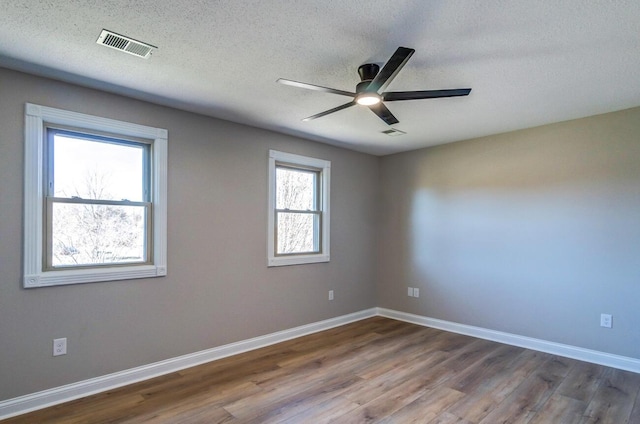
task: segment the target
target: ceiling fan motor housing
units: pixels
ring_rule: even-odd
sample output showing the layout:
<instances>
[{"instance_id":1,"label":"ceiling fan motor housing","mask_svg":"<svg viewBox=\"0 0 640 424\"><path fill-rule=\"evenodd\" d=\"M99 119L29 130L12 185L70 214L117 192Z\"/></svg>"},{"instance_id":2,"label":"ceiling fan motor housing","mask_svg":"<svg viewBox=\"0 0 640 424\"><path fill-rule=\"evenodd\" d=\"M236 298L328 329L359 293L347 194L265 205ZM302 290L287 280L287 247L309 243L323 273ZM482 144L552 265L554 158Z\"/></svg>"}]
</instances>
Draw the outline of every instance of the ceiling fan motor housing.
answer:
<instances>
[{"instance_id":1,"label":"ceiling fan motor housing","mask_svg":"<svg viewBox=\"0 0 640 424\"><path fill-rule=\"evenodd\" d=\"M379 73L380 67L376 64L364 64L358 67L358 71L359 77L360 75L361 82L357 84L356 89L356 93L359 93L365 90L369 84L375 77Z\"/></svg>"}]
</instances>

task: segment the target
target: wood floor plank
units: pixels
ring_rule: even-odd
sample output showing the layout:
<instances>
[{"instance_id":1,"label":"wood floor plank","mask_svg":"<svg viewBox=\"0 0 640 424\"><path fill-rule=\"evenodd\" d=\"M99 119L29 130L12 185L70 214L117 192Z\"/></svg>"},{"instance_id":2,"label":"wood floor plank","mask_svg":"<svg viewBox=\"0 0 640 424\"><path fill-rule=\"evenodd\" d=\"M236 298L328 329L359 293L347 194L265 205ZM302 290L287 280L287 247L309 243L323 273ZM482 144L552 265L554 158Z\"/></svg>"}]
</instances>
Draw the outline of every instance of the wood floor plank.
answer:
<instances>
[{"instance_id":1,"label":"wood floor plank","mask_svg":"<svg viewBox=\"0 0 640 424\"><path fill-rule=\"evenodd\" d=\"M409 404L424 394L428 388L428 381L420 375L409 379L359 407L342 416L336 418L335 423L361 423L378 422L386 418L398 410Z\"/></svg>"},{"instance_id":2,"label":"wood floor plank","mask_svg":"<svg viewBox=\"0 0 640 424\"><path fill-rule=\"evenodd\" d=\"M582 401L558 394L553 394L539 411L535 413L531 420L528 424L574 424L580 422L586 409L587 404Z\"/></svg>"},{"instance_id":3,"label":"wood floor plank","mask_svg":"<svg viewBox=\"0 0 640 424\"><path fill-rule=\"evenodd\" d=\"M640 375L543 353L379 317L374 317L152 379L5 420L1 424L53 423L57 424L210 423L238 424L367 423L495 424L499 423L558 424L640 424Z\"/></svg>"},{"instance_id":4,"label":"wood floor plank","mask_svg":"<svg viewBox=\"0 0 640 424\"><path fill-rule=\"evenodd\" d=\"M522 423L527 423L538 409L545 403L561 382L561 377L556 375L558 361L554 358L551 358L530 375L508 396L490 413L479 423L486 424L507 423L511 424Z\"/></svg>"},{"instance_id":5,"label":"wood floor plank","mask_svg":"<svg viewBox=\"0 0 640 424\"><path fill-rule=\"evenodd\" d=\"M434 340L433 333L426 331L404 336L400 339L383 346L379 346L369 353L363 352L363 354L355 358L356 362L353 369L356 374L365 379L369 379L383 374L405 364L407 357L417 357L426 358L436 352L445 353L438 350L436 344L431 342Z\"/></svg>"},{"instance_id":6,"label":"wood floor plank","mask_svg":"<svg viewBox=\"0 0 640 424\"><path fill-rule=\"evenodd\" d=\"M639 391L636 397L636 399L634 403L634 408L633 408L629 418L629 423L634 424L636 423L640 423L640 391Z\"/></svg>"},{"instance_id":7,"label":"wood floor plank","mask_svg":"<svg viewBox=\"0 0 640 424\"><path fill-rule=\"evenodd\" d=\"M329 365L354 358L361 354L371 353L371 346L377 346L382 350L385 346L378 343L381 336L374 333L370 333L353 339L348 343L337 343L332 345L328 345L324 348L298 355L287 360L279 362L278 365L284 368L294 368L298 366L313 363L318 366Z\"/></svg>"},{"instance_id":8,"label":"wood floor plank","mask_svg":"<svg viewBox=\"0 0 640 424\"><path fill-rule=\"evenodd\" d=\"M351 389L345 396L352 401L360 405L364 405L371 400L376 398L388 392L388 391L401 384L408 378L417 374L422 374L429 377L432 382L454 374L449 369L437 366L447 358L445 352L429 352L414 361L407 361L402 365L393 368L384 373L369 379L362 379L359 383L354 385Z\"/></svg>"},{"instance_id":9,"label":"wood floor plank","mask_svg":"<svg viewBox=\"0 0 640 424\"><path fill-rule=\"evenodd\" d=\"M444 412L433 420L428 422L427 424L475 424L475 422L469 421L461 418L455 415L448 412Z\"/></svg>"},{"instance_id":10,"label":"wood floor plank","mask_svg":"<svg viewBox=\"0 0 640 424\"><path fill-rule=\"evenodd\" d=\"M607 369L598 389L585 412L585 416L581 422L585 424L608 423L619 423L623 424L628 422L640 389L640 374L635 374L630 372L614 369Z\"/></svg>"},{"instance_id":11,"label":"wood floor plank","mask_svg":"<svg viewBox=\"0 0 640 424\"><path fill-rule=\"evenodd\" d=\"M502 373L507 372L512 362L516 360L520 354L524 352L524 349L512 346L502 345L486 357L474 367L472 371L466 374L459 376L447 386L453 389L467 394L476 392L489 390L503 378Z\"/></svg>"},{"instance_id":12,"label":"wood floor plank","mask_svg":"<svg viewBox=\"0 0 640 424\"><path fill-rule=\"evenodd\" d=\"M351 411L359 407L359 405L352 402L343 396L335 396L314 404L313 407L305 409L300 412L292 414L287 417L273 421L269 420L259 423L262 424L270 424L271 422L279 424L319 423L317 424L328 423L333 423L339 418L345 415Z\"/></svg>"},{"instance_id":13,"label":"wood floor plank","mask_svg":"<svg viewBox=\"0 0 640 424\"><path fill-rule=\"evenodd\" d=\"M387 417L378 422L386 424L402 423L405 424L415 424L429 422L436 419L441 413L441 411L446 410L451 405L466 395L456 390L445 387L431 389L418 398Z\"/></svg>"},{"instance_id":14,"label":"wood floor plank","mask_svg":"<svg viewBox=\"0 0 640 424\"><path fill-rule=\"evenodd\" d=\"M375 341L376 334L371 337L363 339L361 338L354 340L354 344L346 343L335 345L335 349L327 348L316 354L311 353L297 354L291 356L291 360L282 361L278 363L278 367L251 377L254 382L264 389L268 390L282 386L284 381L289 380L293 374L305 375L317 373L334 367L352 371L353 363L359 361L358 356L363 350L359 348Z\"/></svg>"},{"instance_id":15,"label":"wood floor plank","mask_svg":"<svg viewBox=\"0 0 640 424\"><path fill-rule=\"evenodd\" d=\"M469 343L461 349L452 351L458 353L443 363L443 365L452 370L459 371L470 372L470 368L497 349L499 348L500 344L486 340L470 338Z\"/></svg>"},{"instance_id":16,"label":"wood floor plank","mask_svg":"<svg viewBox=\"0 0 640 424\"><path fill-rule=\"evenodd\" d=\"M460 389L467 395L447 410L454 415L463 418L475 423L479 422L502 402L532 373L549 360L553 356L533 351L525 350L509 360L505 358L503 362L494 362L491 366L471 372L471 376L481 371L484 376L479 385L469 385L462 387L457 384ZM487 360L493 360L490 355Z\"/></svg>"},{"instance_id":17,"label":"wood floor plank","mask_svg":"<svg viewBox=\"0 0 640 424\"><path fill-rule=\"evenodd\" d=\"M249 414L245 409L241 415L234 413L234 416L240 417L242 422L250 424L253 423L257 424L283 422L295 416L304 415L307 411L311 411L314 416L322 412L316 409L319 405L323 405L327 402L334 406L339 406L342 411L353 409L350 402L340 395L347 391L354 383L359 380L356 376L337 375L333 377L333 381L324 381L320 384L302 392L293 394L283 399L278 403L267 404L258 409L251 409ZM337 398L341 398L342 402L330 402Z\"/></svg>"},{"instance_id":18,"label":"wood floor plank","mask_svg":"<svg viewBox=\"0 0 640 424\"><path fill-rule=\"evenodd\" d=\"M557 393L561 395L575 399L584 402L589 402L594 395L598 387L601 383L604 367L598 365L585 362L576 362L558 388Z\"/></svg>"},{"instance_id":19,"label":"wood floor plank","mask_svg":"<svg viewBox=\"0 0 640 424\"><path fill-rule=\"evenodd\" d=\"M207 409L215 410L215 418L209 417L212 422L227 422L234 417L225 410L223 406L261 391L259 387L251 382L236 382L223 385L217 385L205 390L187 395L169 389L165 396L155 398L147 405L146 412L139 409L134 411L136 416L142 423L146 420L153 422L160 420L165 417L174 417L187 416L192 412L195 416L207 415ZM165 422L172 422L167 418Z\"/></svg>"},{"instance_id":20,"label":"wood floor plank","mask_svg":"<svg viewBox=\"0 0 640 424\"><path fill-rule=\"evenodd\" d=\"M270 411L278 411L282 408L293 408L304 399L324 393L338 391L350 386L361 380L358 376L347 374L334 374L327 377L322 371L307 375L304 379L293 378L285 385L269 390L265 390L228 404L223 407L235 417L245 421L262 416L268 416Z\"/></svg>"},{"instance_id":21,"label":"wood floor plank","mask_svg":"<svg viewBox=\"0 0 640 424\"><path fill-rule=\"evenodd\" d=\"M196 408L185 405L181 408L175 408L167 410L147 416L139 416L133 417L129 420L123 421L122 424L154 424L167 423L220 424L231 423L235 421L234 417L221 407L213 407L205 405Z\"/></svg>"}]
</instances>

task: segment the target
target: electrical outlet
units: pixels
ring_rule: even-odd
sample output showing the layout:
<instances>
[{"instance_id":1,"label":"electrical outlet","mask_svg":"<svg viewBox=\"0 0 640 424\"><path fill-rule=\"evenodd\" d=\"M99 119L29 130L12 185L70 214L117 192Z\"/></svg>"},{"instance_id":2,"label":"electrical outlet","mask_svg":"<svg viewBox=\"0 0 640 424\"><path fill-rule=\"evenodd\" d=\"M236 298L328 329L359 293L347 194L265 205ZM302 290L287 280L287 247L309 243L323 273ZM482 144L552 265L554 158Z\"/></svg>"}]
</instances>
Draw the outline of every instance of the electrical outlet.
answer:
<instances>
[{"instance_id":1,"label":"electrical outlet","mask_svg":"<svg viewBox=\"0 0 640 424\"><path fill-rule=\"evenodd\" d=\"M67 355L67 339L65 338L60 338L58 339L54 339L53 342L53 356Z\"/></svg>"},{"instance_id":2,"label":"electrical outlet","mask_svg":"<svg viewBox=\"0 0 640 424\"><path fill-rule=\"evenodd\" d=\"M328 299L329 301L334 300L334 292L333 290L329 290Z\"/></svg>"},{"instance_id":3,"label":"electrical outlet","mask_svg":"<svg viewBox=\"0 0 640 424\"><path fill-rule=\"evenodd\" d=\"M610 314L603 314L605 313L601 314L601 318L600 323L601 327L610 328L612 328L612 315Z\"/></svg>"},{"instance_id":4,"label":"electrical outlet","mask_svg":"<svg viewBox=\"0 0 640 424\"><path fill-rule=\"evenodd\" d=\"M419 297L419 288L414 288L414 297L417 298Z\"/></svg>"},{"instance_id":5,"label":"electrical outlet","mask_svg":"<svg viewBox=\"0 0 640 424\"><path fill-rule=\"evenodd\" d=\"M408 295L409 297L413 297L414 295L414 288L410 287L408 287Z\"/></svg>"}]
</instances>

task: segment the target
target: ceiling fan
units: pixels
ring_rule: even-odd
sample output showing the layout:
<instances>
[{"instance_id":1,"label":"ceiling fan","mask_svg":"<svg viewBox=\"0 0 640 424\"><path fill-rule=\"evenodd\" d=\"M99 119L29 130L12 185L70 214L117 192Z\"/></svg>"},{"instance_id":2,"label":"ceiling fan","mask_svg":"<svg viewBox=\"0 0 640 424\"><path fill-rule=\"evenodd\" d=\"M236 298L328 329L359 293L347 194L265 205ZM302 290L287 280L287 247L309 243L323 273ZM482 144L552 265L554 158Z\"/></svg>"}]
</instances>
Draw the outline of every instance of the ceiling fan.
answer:
<instances>
[{"instance_id":1,"label":"ceiling fan","mask_svg":"<svg viewBox=\"0 0 640 424\"><path fill-rule=\"evenodd\" d=\"M383 102L447 97L466 96L470 93L471 88L437 90L390 92L382 92L396 76L416 50L404 47L399 47L391 57L381 69L377 64L363 64L357 69L362 81L356 85L355 93L281 78L276 81L283 84L301 88L336 94L353 98L352 101L329 110L304 118L303 121L310 121L347 108L359 104L367 107L388 125L392 125L399 122Z\"/></svg>"}]
</instances>

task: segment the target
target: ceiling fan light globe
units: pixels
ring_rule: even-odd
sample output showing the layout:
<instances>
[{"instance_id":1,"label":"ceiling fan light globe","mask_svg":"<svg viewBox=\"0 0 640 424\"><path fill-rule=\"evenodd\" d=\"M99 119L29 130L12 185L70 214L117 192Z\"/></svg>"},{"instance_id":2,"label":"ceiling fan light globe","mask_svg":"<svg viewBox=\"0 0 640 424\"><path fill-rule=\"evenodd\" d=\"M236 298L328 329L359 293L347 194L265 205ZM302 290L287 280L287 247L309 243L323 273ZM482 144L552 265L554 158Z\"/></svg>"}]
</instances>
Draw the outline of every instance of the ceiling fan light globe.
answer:
<instances>
[{"instance_id":1,"label":"ceiling fan light globe","mask_svg":"<svg viewBox=\"0 0 640 424\"><path fill-rule=\"evenodd\" d=\"M361 105L368 106L376 105L377 104L381 102L381 100L380 96L374 93L369 93L365 94L362 94L357 97L356 102Z\"/></svg>"}]
</instances>

